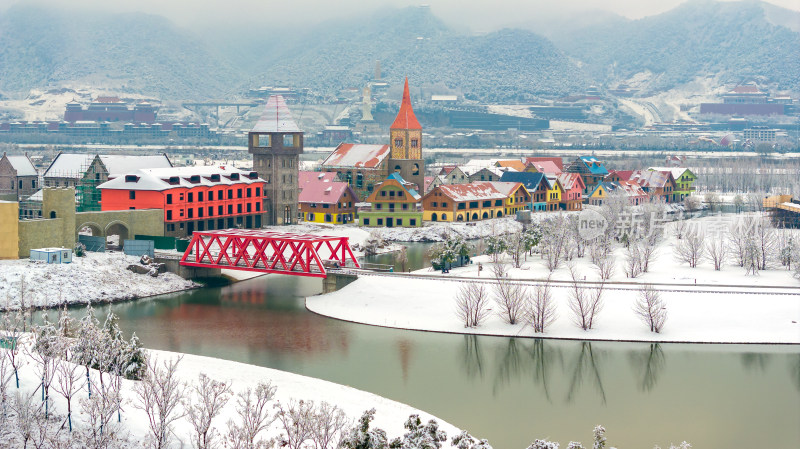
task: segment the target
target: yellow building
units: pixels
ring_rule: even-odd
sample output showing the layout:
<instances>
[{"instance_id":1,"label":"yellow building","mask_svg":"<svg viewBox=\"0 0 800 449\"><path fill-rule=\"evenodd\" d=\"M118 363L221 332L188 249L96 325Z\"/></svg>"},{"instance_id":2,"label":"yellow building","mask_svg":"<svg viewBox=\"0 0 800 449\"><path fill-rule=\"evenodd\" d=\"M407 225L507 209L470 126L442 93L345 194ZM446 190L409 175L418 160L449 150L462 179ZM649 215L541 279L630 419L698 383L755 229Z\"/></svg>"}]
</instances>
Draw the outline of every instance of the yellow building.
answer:
<instances>
[{"instance_id":1,"label":"yellow building","mask_svg":"<svg viewBox=\"0 0 800 449\"><path fill-rule=\"evenodd\" d=\"M19 211L19 203L10 201L0 201L0 260L5 259L17 259L19 255L19 233L18 229Z\"/></svg>"},{"instance_id":2,"label":"yellow building","mask_svg":"<svg viewBox=\"0 0 800 449\"><path fill-rule=\"evenodd\" d=\"M564 189L560 182L555 175L546 175L547 185L548 183L547 194L547 211L554 211L559 210L559 204L564 194Z\"/></svg>"},{"instance_id":3,"label":"yellow building","mask_svg":"<svg viewBox=\"0 0 800 449\"><path fill-rule=\"evenodd\" d=\"M512 209L516 207L523 207L517 203L517 196L524 197L514 185L520 183L478 182L467 184L440 185L436 187L423 197L423 220L428 221L468 222L501 217L505 215L507 204ZM515 193L514 203L506 204L512 192Z\"/></svg>"},{"instance_id":4,"label":"yellow building","mask_svg":"<svg viewBox=\"0 0 800 449\"><path fill-rule=\"evenodd\" d=\"M591 205L602 205L608 196L608 191L605 185L606 184L602 182L595 186L594 188L588 196L586 202Z\"/></svg>"}]
</instances>

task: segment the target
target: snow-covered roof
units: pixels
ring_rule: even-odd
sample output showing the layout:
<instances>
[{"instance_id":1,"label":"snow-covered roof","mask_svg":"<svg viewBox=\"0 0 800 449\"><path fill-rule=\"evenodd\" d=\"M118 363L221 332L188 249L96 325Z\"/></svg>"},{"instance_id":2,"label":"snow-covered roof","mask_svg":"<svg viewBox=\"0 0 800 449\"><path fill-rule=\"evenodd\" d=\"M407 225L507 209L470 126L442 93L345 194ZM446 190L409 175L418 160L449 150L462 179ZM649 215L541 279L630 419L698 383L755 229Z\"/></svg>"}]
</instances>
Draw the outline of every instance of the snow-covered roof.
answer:
<instances>
[{"instance_id":1,"label":"snow-covered roof","mask_svg":"<svg viewBox=\"0 0 800 449\"><path fill-rule=\"evenodd\" d=\"M292 117L289 109L281 95L271 95L267 102L264 111L250 132L271 133L279 132L282 133L298 133L302 132Z\"/></svg>"},{"instance_id":2,"label":"snow-covered roof","mask_svg":"<svg viewBox=\"0 0 800 449\"><path fill-rule=\"evenodd\" d=\"M522 183L518 182L509 182L493 181L491 183L494 188L507 197L513 194L518 188L522 186Z\"/></svg>"},{"instance_id":3,"label":"snow-covered roof","mask_svg":"<svg viewBox=\"0 0 800 449\"><path fill-rule=\"evenodd\" d=\"M96 187L100 189L133 190L162 191L177 188L191 188L199 186L211 187L221 185L228 185L262 183L265 181L258 177L255 171L248 172L229 166L195 166L191 167L178 167L134 170L120 175ZM193 175L197 177L193 182Z\"/></svg>"},{"instance_id":4,"label":"snow-covered roof","mask_svg":"<svg viewBox=\"0 0 800 449\"><path fill-rule=\"evenodd\" d=\"M90 165L94 157L93 155L82 153L84 154L59 153L50 165L43 176L46 178L56 177L61 178L81 178Z\"/></svg>"},{"instance_id":5,"label":"snow-covered roof","mask_svg":"<svg viewBox=\"0 0 800 449\"><path fill-rule=\"evenodd\" d=\"M304 171L300 170L299 173L299 183L301 187L306 183L315 182L333 182L336 180L337 174L333 172L326 172Z\"/></svg>"},{"instance_id":6,"label":"snow-covered roof","mask_svg":"<svg viewBox=\"0 0 800 449\"><path fill-rule=\"evenodd\" d=\"M101 161L108 171L109 175L118 175L132 170L162 168L169 168L173 166L165 154L157 155L132 156L126 155L99 155Z\"/></svg>"},{"instance_id":7,"label":"snow-covered roof","mask_svg":"<svg viewBox=\"0 0 800 449\"><path fill-rule=\"evenodd\" d=\"M550 161L533 161L529 163L529 164L534 166L539 173L553 174L558 175L562 173L562 171L554 162Z\"/></svg>"},{"instance_id":8,"label":"snow-covered roof","mask_svg":"<svg viewBox=\"0 0 800 449\"><path fill-rule=\"evenodd\" d=\"M558 175L559 181L566 190L571 190L575 188L579 188L584 189L585 185L582 180L582 177L577 173L562 173Z\"/></svg>"},{"instance_id":9,"label":"snow-covered roof","mask_svg":"<svg viewBox=\"0 0 800 449\"><path fill-rule=\"evenodd\" d=\"M689 168L663 167L651 167L647 170L654 171L670 171L674 179L679 179Z\"/></svg>"},{"instance_id":10,"label":"snow-covered roof","mask_svg":"<svg viewBox=\"0 0 800 449\"><path fill-rule=\"evenodd\" d=\"M329 182L318 181L314 182L308 182L302 185L302 189L298 197L298 203L305 203L335 204L338 203L344 193L349 190L351 195L353 196L354 202L358 202L358 197L346 182Z\"/></svg>"},{"instance_id":11,"label":"snow-covered roof","mask_svg":"<svg viewBox=\"0 0 800 449\"><path fill-rule=\"evenodd\" d=\"M440 185L433 190L439 189L442 193L456 202L473 201L499 199L504 199L508 196L501 192L494 186L494 182L484 181L480 181L467 184L462 184Z\"/></svg>"},{"instance_id":12,"label":"snow-covered roof","mask_svg":"<svg viewBox=\"0 0 800 449\"><path fill-rule=\"evenodd\" d=\"M358 144L342 143L330 154L322 164L323 167L363 168L376 168L390 155L390 147L387 145L378 145Z\"/></svg>"},{"instance_id":13,"label":"snow-covered roof","mask_svg":"<svg viewBox=\"0 0 800 449\"><path fill-rule=\"evenodd\" d=\"M632 173L632 174L629 180L635 182L643 187L654 188L661 188L667 185L671 176L671 171L661 171L637 170Z\"/></svg>"},{"instance_id":14,"label":"snow-covered roof","mask_svg":"<svg viewBox=\"0 0 800 449\"><path fill-rule=\"evenodd\" d=\"M12 166L16 171L18 176L35 176L38 174L36 169L30 160L25 154L21 156L6 156Z\"/></svg>"},{"instance_id":15,"label":"snow-covered roof","mask_svg":"<svg viewBox=\"0 0 800 449\"><path fill-rule=\"evenodd\" d=\"M505 168L509 168L520 172L524 171L526 167L524 163L520 160L516 159L514 160L500 160L496 162L497 166Z\"/></svg>"}]
</instances>

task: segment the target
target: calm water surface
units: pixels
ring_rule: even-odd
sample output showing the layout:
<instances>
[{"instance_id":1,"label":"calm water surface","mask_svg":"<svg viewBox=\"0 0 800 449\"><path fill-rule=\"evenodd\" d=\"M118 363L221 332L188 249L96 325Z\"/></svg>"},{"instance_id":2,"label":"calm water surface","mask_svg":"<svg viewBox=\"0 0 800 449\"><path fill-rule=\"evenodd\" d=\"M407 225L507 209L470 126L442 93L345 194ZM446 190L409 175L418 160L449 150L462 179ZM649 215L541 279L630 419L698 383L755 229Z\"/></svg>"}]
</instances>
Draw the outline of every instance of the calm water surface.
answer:
<instances>
[{"instance_id":1,"label":"calm water surface","mask_svg":"<svg viewBox=\"0 0 800 449\"><path fill-rule=\"evenodd\" d=\"M697 448L800 447L800 350L797 346L717 345L670 345L560 341L453 335L396 330L347 323L321 317L304 310L304 297L321 292L321 280L270 275L222 287L215 287L98 308L99 313L116 312L125 331L135 331L147 347L222 358L289 371L355 387L426 410L489 441L498 449L523 449L537 437L560 441L563 448L570 439L587 443L596 423L606 426L610 444L623 448L650 448L688 440Z\"/></svg>"}]
</instances>

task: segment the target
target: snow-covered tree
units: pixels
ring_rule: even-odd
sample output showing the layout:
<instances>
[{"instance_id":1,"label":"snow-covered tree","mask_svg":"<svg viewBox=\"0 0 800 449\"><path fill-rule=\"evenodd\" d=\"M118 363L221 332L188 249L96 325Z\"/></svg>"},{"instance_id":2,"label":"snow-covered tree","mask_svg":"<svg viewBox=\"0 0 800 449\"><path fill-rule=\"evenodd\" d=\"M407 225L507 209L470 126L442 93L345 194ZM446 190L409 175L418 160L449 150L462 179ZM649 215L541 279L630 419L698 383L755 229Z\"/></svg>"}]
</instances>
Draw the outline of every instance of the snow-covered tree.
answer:
<instances>
[{"instance_id":1,"label":"snow-covered tree","mask_svg":"<svg viewBox=\"0 0 800 449\"><path fill-rule=\"evenodd\" d=\"M230 398L231 394L230 384L212 379L203 373L200 373L196 382L191 385L187 396L183 401L183 406L188 420L191 424L195 432L192 438L194 446L198 449L210 449L217 446L215 441L220 433L211 425L214 418L218 416Z\"/></svg>"},{"instance_id":2,"label":"snow-covered tree","mask_svg":"<svg viewBox=\"0 0 800 449\"><path fill-rule=\"evenodd\" d=\"M605 435L606 429L601 425L599 425L594 428L593 433L594 440L593 445L593 449L604 449L606 445L606 439Z\"/></svg>"},{"instance_id":3,"label":"snow-covered tree","mask_svg":"<svg viewBox=\"0 0 800 449\"><path fill-rule=\"evenodd\" d=\"M344 412L336 406L323 401L316 407L311 424L311 438L316 449L336 449L342 447L341 442L344 437L345 431L350 424L350 421Z\"/></svg>"},{"instance_id":4,"label":"snow-covered tree","mask_svg":"<svg viewBox=\"0 0 800 449\"><path fill-rule=\"evenodd\" d=\"M136 384L134 389L138 402L134 405L145 412L148 418L148 424L150 433L148 439L149 446L155 449L164 449L170 447L173 434L173 424L184 415L177 410L184 393L185 387L177 375L177 368L183 357L179 357L171 360L163 360L159 365L159 360L153 358L148 361L145 375L141 381Z\"/></svg>"},{"instance_id":5,"label":"snow-covered tree","mask_svg":"<svg viewBox=\"0 0 800 449\"><path fill-rule=\"evenodd\" d=\"M486 238L484 242L486 246L486 250L487 254L491 256L493 263L498 263L500 257L503 253L507 251L509 244L508 239L504 236L493 235Z\"/></svg>"},{"instance_id":6,"label":"snow-covered tree","mask_svg":"<svg viewBox=\"0 0 800 449\"><path fill-rule=\"evenodd\" d=\"M490 315L488 294L484 284L470 282L462 285L456 295L456 314L460 321L463 322L465 327L477 327Z\"/></svg>"},{"instance_id":7,"label":"snow-covered tree","mask_svg":"<svg viewBox=\"0 0 800 449\"><path fill-rule=\"evenodd\" d=\"M401 266L401 271L404 272L406 271L406 266L408 263L408 255L406 246L401 246L401 249L397 253L395 257L395 262Z\"/></svg>"},{"instance_id":8,"label":"snow-covered tree","mask_svg":"<svg viewBox=\"0 0 800 449\"><path fill-rule=\"evenodd\" d=\"M276 415L276 419L281 423L282 431L279 441L279 446L291 449L301 449L306 447L306 442L312 439L313 434L312 429L312 423L315 417L314 405L313 401L299 400L300 401L290 400L285 406L280 401L274 406L277 410Z\"/></svg>"},{"instance_id":9,"label":"snow-covered tree","mask_svg":"<svg viewBox=\"0 0 800 449\"><path fill-rule=\"evenodd\" d=\"M703 259L705 252L705 237L702 231L698 230L694 230L686 233L685 238L677 242L674 248L675 257L678 261L687 263L691 268L696 268L698 263Z\"/></svg>"},{"instance_id":10,"label":"snow-covered tree","mask_svg":"<svg viewBox=\"0 0 800 449\"><path fill-rule=\"evenodd\" d=\"M716 271L720 271L728 256L729 247L726 243L727 238L725 234L721 232L711 236L711 237L705 244L705 257L713 264Z\"/></svg>"},{"instance_id":11,"label":"snow-covered tree","mask_svg":"<svg viewBox=\"0 0 800 449\"><path fill-rule=\"evenodd\" d=\"M248 388L238 393L235 407L239 422L228 420L228 427L227 442L232 449L265 449L271 447L275 441L262 439L258 437L275 419L270 413L268 405L274 398L276 389L269 381L258 383L254 389Z\"/></svg>"},{"instance_id":12,"label":"snow-covered tree","mask_svg":"<svg viewBox=\"0 0 800 449\"><path fill-rule=\"evenodd\" d=\"M570 309L573 313L573 322L579 327L584 330L592 329L594 324L595 319L603 307L604 282L596 287L583 287L579 281L580 277L574 264L570 264L569 269L570 275L572 280L568 299L568 304Z\"/></svg>"},{"instance_id":13,"label":"snow-covered tree","mask_svg":"<svg viewBox=\"0 0 800 449\"><path fill-rule=\"evenodd\" d=\"M408 430L402 438L396 438L388 445L392 449L440 449L443 442L447 441L447 436L445 432L439 428L437 420L430 420L427 424L423 425L419 415L411 414L403 426Z\"/></svg>"},{"instance_id":14,"label":"snow-covered tree","mask_svg":"<svg viewBox=\"0 0 800 449\"><path fill-rule=\"evenodd\" d=\"M364 412L358 422L346 435L340 446L345 449L388 449L386 432L379 428L370 428L371 421L374 420L375 410L374 408Z\"/></svg>"},{"instance_id":15,"label":"snow-covered tree","mask_svg":"<svg viewBox=\"0 0 800 449\"><path fill-rule=\"evenodd\" d=\"M496 276L493 286L493 298L498 307L498 314L503 320L509 324L515 324L522 319L525 312L525 305L528 293L526 288L519 283L511 280L504 276Z\"/></svg>"},{"instance_id":16,"label":"snow-covered tree","mask_svg":"<svg viewBox=\"0 0 800 449\"><path fill-rule=\"evenodd\" d=\"M57 381L53 388L65 399L67 406L67 419L70 432L73 430L72 417L72 405L73 399L83 386L83 374L81 371L81 365L72 362L72 341L60 336L59 347L59 353L56 359L56 365Z\"/></svg>"},{"instance_id":17,"label":"snow-covered tree","mask_svg":"<svg viewBox=\"0 0 800 449\"><path fill-rule=\"evenodd\" d=\"M556 442L552 442L545 440L537 439L530 445L529 445L527 449L559 449L559 444Z\"/></svg>"},{"instance_id":18,"label":"snow-covered tree","mask_svg":"<svg viewBox=\"0 0 800 449\"><path fill-rule=\"evenodd\" d=\"M462 430L460 434L455 435L451 440L451 445L457 449L492 449L492 447L486 439L477 440L465 430Z\"/></svg>"},{"instance_id":19,"label":"snow-covered tree","mask_svg":"<svg viewBox=\"0 0 800 449\"><path fill-rule=\"evenodd\" d=\"M557 214L557 215L545 218L542 222L542 238L540 243L541 253L547 267L551 272L557 269L562 263L567 251L567 247L570 243L569 234L569 229L567 225L567 220L563 214Z\"/></svg>"},{"instance_id":20,"label":"snow-covered tree","mask_svg":"<svg viewBox=\"0 0 800 449\"><path fill-rule=\"evenodd\" d=\"M540 243L542 236L542 232L541 227L538 222L533 222L523 231L522 236L523 245L525 249L528 253L530 255L533 249Z\"/></svg>"},{"instance_id":21,"label":"snow-covered tree","mask_svg":"<svg viewBox=\"0 0 800 449\"><path fill-rule=\"evenodd\" d=\"M652 285L647 284L639 289L638 296L634 306L634 311L650 329L651 332L660 333L667 318L667 310L664 301L662 300L660 292L654 289Z\"/></svg>"},{"instance_id":22,"label":"snow-covered tree","mask_svg":"<svg viewBox=\"0 0 800 449\"><path fill-rule=\"evenodd\" d=\"M543 333L546 329L556 318L556 305L552 297L550 282L549 276L545 282L536 286L532 295L528 303L528 310L527 314L528 320L536 333Z\"/></svg>"}]
</instances>

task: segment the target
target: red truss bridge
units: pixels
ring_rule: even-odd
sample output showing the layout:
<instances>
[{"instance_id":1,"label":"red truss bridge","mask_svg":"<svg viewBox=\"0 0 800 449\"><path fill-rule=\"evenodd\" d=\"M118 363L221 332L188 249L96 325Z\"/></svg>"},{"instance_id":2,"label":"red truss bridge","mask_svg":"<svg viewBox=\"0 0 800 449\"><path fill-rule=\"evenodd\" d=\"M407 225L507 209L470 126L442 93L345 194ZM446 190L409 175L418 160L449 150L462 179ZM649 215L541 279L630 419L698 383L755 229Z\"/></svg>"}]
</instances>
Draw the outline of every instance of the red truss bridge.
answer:
<instances>
[{"instance_id":1,"label":"red truss bridge","mask_svg":"<svg viewBox=\"0 0 800 449\"><path fill-rule=\"evenodd\" d=\"M185 266L230 269L285 274L298 276L327 277L327 268L349 267L361 268L350 247L348 238L258 230L227 229L212 231L194 231L189 245L179 263Z\"/></svg>"}]
</instances>

